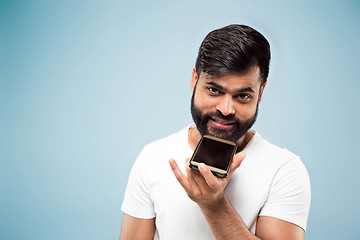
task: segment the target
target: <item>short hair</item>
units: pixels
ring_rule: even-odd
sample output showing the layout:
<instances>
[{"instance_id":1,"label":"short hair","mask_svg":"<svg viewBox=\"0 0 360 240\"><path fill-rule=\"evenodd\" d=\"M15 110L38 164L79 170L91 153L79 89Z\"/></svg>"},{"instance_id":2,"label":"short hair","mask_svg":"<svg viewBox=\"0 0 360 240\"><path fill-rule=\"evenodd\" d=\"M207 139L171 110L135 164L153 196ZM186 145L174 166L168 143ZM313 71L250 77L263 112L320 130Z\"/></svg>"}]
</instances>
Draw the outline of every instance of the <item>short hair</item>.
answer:
<instances>
[{"instance_id":1,"label":"short hair","mask_svg":"<svg viewBox=\"0 0 360 240\"><path fill-rule=\"evenodd\" d=\"M196 62L196 72L199 78L201 72L214 76L223 76L228 74L246 71L252 67L258 66L260 71L261 85L267 81L270 61L270 45L266 38L259 32L249 26L233 24L222 28L211 31L205 38L201 44Z\"/></svg>"}]
</instances>

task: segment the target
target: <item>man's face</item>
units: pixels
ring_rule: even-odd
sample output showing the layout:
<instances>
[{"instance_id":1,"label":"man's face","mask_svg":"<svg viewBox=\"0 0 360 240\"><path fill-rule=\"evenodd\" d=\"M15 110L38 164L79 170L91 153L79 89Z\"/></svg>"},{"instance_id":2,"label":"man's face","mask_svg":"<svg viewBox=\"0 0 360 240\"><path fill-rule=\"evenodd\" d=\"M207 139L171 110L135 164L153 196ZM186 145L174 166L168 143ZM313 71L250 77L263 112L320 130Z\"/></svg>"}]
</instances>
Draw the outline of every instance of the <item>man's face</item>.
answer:
<instances>
[{"instance_id":1,"label":"man's face","mask_svg":"<svg viewBox=\"0 0 360 240\"><path fill-rule=\"evenodd\" d=\"M260 87L260 77L259 70L256 66L242 73L230 74L219 77L210 76L205 73L201 73L198 79L194 68L191 86L193 93L191 101L191 111L193 119L201 135L207 134L230 140L235 142L241 138L249 130L256 120L258 109L258 105L260 101L263 90L266 84Z\"/></svg>"}]
</instances>

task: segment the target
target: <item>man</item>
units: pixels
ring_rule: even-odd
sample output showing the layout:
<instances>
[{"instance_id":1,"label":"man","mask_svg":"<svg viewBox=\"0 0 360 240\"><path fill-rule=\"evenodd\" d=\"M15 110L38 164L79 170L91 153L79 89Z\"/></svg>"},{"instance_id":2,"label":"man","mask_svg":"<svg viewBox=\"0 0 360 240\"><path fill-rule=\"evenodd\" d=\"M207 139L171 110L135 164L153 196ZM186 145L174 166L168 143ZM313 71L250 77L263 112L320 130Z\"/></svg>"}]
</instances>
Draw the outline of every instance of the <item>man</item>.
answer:
<instances>
[{"instance_id":1,"label":"man","mask_svg":"<svg viewBox=\"0 0 360 240\"><path fill-rule=\"evenodd\" d=\"M287 239L304 239L310 202L310 184L307 172L299 157L262 139L260 135L250 129L256 119L259 105L267 80L270 58L270 47L268 41L256 30L244 25L231 25L210 32L201 44L190 86L193 93L191 101L191 112L195 125L191 125L179 132L145 146L135 163L131 172L122 207L124 214L120 239L246 239ZM200 164L198 171L189 168L189 160L202 135L208 134L236 142L239 152L234 156L227 178L217 178L204 164Z\"/></svg>"}]
</instances>

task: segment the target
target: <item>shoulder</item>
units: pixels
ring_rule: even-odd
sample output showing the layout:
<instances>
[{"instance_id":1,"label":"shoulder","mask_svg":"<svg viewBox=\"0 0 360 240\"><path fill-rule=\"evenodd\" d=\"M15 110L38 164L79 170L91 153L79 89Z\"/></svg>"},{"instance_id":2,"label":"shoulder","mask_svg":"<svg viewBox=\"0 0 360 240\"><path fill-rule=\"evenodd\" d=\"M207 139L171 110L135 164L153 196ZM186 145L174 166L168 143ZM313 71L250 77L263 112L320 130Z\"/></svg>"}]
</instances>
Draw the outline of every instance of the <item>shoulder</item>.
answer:
<instances>
[{"instance_id":1,"label":"shoulder","mask_svg":"<svg viewBox=\"0 0 360 240\"><path fill-rule=\"evenodd\" d=\"M131 175L136 176L138 182L142 182L143 186L146 186L150 192L156 184L162 182L163 179L167 179L173 175L169 163L169 159L174 159L180 161L180 159L185 159L186 157L188 144L187 137L187 128L185 128L180 131L176 133L170 135L166 137L152 142L146 145L140 153L133 165L132 171Z\"/></svg>"},{"instance_id":2,"label":"shoulder","mask_svg":"<svg viewBox=\"0 0 360 240\"><path fill-rule=\"evenodd\" d=\"M148 151L165 150L176 147L177 144L182 143L186 140L187 140L187 134L188 134L187 130L188 128L186 127L179 131L168 136L154 141L146 145L145 144L144 150Z\"/></svg>"},{"instance_id":3,"label":"shoulder","mask_svg":"<svg viewBox=\"0 0 360 240\"><path fill-rule=\"evenodd\" d=\"M291 152L285 148L282 148L270 143L258 136L258 148L259 152L254 153L259 159L263 167L259 168L261 176L267 176L269 187L268 194L265 205L263 207L260 214L262 216L270 216L284 220L295 224L306 230L307 216L309 211L311 199L311 189L309 176L307 171L299 156ZM258 166L259 162L253 161Z\"/></svg>"},{"instance_id":4,"label":"shoulder","mask_svg":"<svg viewBox=\"0 0 360 240\"><path fill-rule=\"evenodd\" d=\"M148 162L150 160L153 165L157 161L163 161L164 158L167 162L169 158L174 158L178 155L182 153L187 152L188 146L188 127L186 127L181 130L166 137L157 140L145 145L138 158L139 161L144 161Z\"/></svg>"},{"instance_id":5,"label":"shoulder","mask_svg":"<svg viewBox=\"0 0 360 240\"><path fill-rule=\"evenodd\" d=\"M285 148L282 148L262 138L259 133L256 133L253 138L248 145L243 151L246 152L247 156L242 165L246 167L255 171L261 175L265 176L269 176L271 178L286 170L287 173L296 172L302 176L302 178L308 178L308 174L306 169L299 156Z\"/></svg>"},{"instance_id":6,"label":"shoulder","mask_svg":"<svg viewBox=\"0 0 360 240\"><path fill-rule=\"evenodd\" d=\"M183 129L176 133L170 135L166 137L152 142L144 146L144 147L136 159L133 165L131 172L132 175L139 179L146 179L143 181L148 181L154 173L159 173L163 169L167 170L168 166L168 162L170 158L174 158L174 147L179 143L184 142L184 134L186 135L185 129Z\"/></svg>"},{"instance_id":7,"label":"shoulder","mask_svg":"<svg viewBox=\"0 0 360 240\"><path fill-rule=\"evenodd\" d=\"M262 138L258 133L255 139L258 145L257 152L253 154L255 155L258 162L254 162L258 166L261 164L260 172L261 170L265 175L266 171L272 179L272 186L276 185L280 186L283 185L287 188L295 188L303 190L308 189L310 192L310 181L308 173L304 165L299 156L293 153L286 148L282 148L271 143Z\"/></svg>"},{"instance_id":8,"label":"shoulder","mask_svg":"<svg viewBox=\"0 0 360 240\"><path fill-rule=\"evenodd\" d=\"M299 156L297 155L285 148L283 148L271 143L263 138L261 136L259 133L255 133L254 137L253 138L248 145L244 150L248 155L249 156L253 156L260 160L260 161L269 162L269 164L273 164L280 165L284 164L290 161L296 161L300 160Z\"/></svg>"}]
</instances>

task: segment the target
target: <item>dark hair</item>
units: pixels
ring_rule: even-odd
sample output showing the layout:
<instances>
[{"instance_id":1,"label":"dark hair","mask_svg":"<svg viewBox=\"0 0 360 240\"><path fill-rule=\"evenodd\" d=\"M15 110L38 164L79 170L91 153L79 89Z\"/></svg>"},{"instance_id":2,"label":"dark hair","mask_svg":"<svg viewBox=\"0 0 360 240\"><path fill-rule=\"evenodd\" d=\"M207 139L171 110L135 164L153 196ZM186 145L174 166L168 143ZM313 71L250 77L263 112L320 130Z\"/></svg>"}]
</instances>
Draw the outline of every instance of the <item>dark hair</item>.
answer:
<instances>
[{"instance_id":1,"label":"dark hair","mask_svg":"<svg viewBox=\"0 0 360 240\"><path fill-rule=\"evenodd\" d=\"M201 44L196 62L196 72L199 78L202 71L210 75L217 76L222 76L231 73L241 72L250 69L251 67L258 66L260 71L261 85L267 81L270 59L270 47L269 43L263 35L251 27L244 25L238 25L234 24L218 29L214 30L207 35Z\"/></svg>"}]
</instances>

